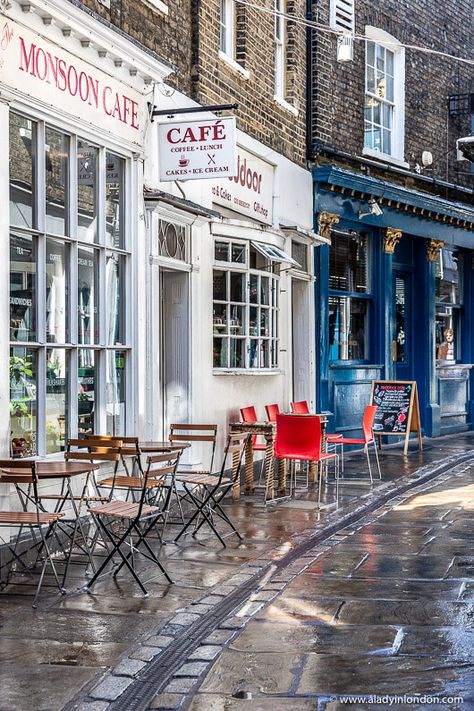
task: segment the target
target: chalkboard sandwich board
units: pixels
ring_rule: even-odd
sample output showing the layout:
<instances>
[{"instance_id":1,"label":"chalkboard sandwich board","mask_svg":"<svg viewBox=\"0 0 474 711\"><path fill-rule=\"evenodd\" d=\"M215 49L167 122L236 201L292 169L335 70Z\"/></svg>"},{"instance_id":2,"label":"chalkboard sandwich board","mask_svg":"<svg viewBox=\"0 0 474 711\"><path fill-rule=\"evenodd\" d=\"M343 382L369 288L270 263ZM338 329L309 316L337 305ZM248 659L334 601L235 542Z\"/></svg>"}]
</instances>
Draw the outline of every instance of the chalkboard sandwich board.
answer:
<instances>
[{"instance_id":1,"label":"chalkboard sandwich board","mask_svg":"<svg viewBox=\"0 0 474 711\"><path fill-rule=\"evenodd\" d=\"M422 444L418 395L416 381L398 381L379 380L372 381L371 404L376 405L377 409L373 425L374 434L379 435L379 445L381 435L405 437L404 454L408 452L410 432L417 432L419 446L422 450Z\"/></svg>"}]
</instances>

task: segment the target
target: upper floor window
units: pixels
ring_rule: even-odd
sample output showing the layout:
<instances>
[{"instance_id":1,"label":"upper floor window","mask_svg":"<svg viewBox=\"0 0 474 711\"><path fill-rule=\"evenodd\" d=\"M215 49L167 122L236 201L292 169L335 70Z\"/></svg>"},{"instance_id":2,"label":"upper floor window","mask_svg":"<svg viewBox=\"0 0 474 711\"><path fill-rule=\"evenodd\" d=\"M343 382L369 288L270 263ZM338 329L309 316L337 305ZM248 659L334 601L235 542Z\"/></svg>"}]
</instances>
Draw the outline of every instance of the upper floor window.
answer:
<instances>
[{"instance_id":1,"label":"upper floor window","mask_svg":"<svg viewBox=\"0 0 474 711\"><path fill-rule=\"evenodd\" d=\"M404 151L404 61L403 48L398 48L396 40L390 40L385 37L386 33L372 33L381 35L381 41L377 41L376 37L368 39L366 45L365 88L364 152L375 152L403 161Z\"/></svg>"},{"instance_id":2,"label":"upper floor window","mask_svg":"<svg viewBox=\"0 0 474 711\"><path fill-rule=\"evenodd\" d=\"M220 51L235 60L236 34L236 9L234 0L220 0Z\"/></svg>"},{"instance_id":3,"label":"upper floor window","mask_svg":"<svg viewBox=\"0 0 474 711\"><path fill-rule=\"evenodd\" d=\"M274 31L275 53L275 96L284 99L286 91L286 20L284 16L285 10L285 0L275 0L275 20Z\"/></svg>"}]
</instances>

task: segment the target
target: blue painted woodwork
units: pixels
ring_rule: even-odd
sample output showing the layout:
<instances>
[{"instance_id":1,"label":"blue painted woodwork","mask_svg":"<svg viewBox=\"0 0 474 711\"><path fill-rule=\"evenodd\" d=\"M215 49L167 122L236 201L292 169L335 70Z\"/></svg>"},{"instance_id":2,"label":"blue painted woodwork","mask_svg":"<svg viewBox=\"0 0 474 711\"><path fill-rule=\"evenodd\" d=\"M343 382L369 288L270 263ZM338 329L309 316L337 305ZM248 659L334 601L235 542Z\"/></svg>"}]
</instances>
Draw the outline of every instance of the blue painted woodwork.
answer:
<instances>
[{"instance_id":1,"label":"blue painted woodwork","mask_svg":"<svg viewBox=\"0 0 474 711\"><path fill-rule=\"evenodd\" d=\"M436 304L435 299L436 264L426 259L426 239L438 239L464 248L464 306L462 316L462 351L459 358L465 363L474 363L474 276L472 260L474 253L465 247L474 247L474 233L468 229L439 222L402 209L383 207L383 216L358 219L358 211L367 209L367 201L329 190L325 185L336 185L416 207L474 222L474 209L467 205L450 202L368 177L331 167L315 169L315 230L319 210L337 214L341 218L337 227L343 230L363 230L372 234L371 266L372 270L372 305L369 318L369 362L330 361L328 304L329 292L329 248L325 246L315 250L315 302L316 306L317 402L319 411L329 413L329 431L340 432L347 436L360 432L361 419L364 408L369 400L372 379L415 379L418 384L422 430L429 436L470 429L474 420L474 368L470 372L467 380L439 379L436 368L435 325ZM408 277L411 291L411 358L405 369L398 368L392 360L392 341L395 331L395 309L394 276L397 270ZM393 255L382 253L384 230L387 226L402 229L403 236Z\"/></svg>"}]
</instances>

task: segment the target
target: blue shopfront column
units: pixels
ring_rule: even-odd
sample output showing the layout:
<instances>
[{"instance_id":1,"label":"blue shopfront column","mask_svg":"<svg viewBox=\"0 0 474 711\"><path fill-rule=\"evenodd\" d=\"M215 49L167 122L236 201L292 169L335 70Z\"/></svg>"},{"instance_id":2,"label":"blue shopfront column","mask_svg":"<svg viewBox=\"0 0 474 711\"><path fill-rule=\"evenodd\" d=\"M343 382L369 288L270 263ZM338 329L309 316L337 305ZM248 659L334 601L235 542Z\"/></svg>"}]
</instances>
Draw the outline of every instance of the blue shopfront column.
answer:
<instances>
[{"instance_id":1,"label":"blue shopfront column","mask_svg":"<svg viewBox=\"0 0 474 711\"><path fill-rule=\"evenodd\" d=\"M394 305L395 301L394 290L393 261L393 257L396 246L402 237L402 231L388 226L383 237L381 272L381 285L382 317L381 321L382 335L382 346L381 351L384 367L384 374L386 379L391 379L395 378L395 369L392 350L392 344L395 331L395 322Z\"/></svg>"},{"instance_id":2,"label":"blue shopfront column","mask_svg":"<svg viewBox=\"0 0 474 711\"><path fill-rule=\"evenodd\" d=\"M416 261L417 270L421 277L425 296L418 305L418 312L415 317L415 323L425 324L422 330L421 350L416 359L416 377L419 387L420 407L424 432L427 436L434 437L439 436L441 429L440 408L438 400L438 385L436 371L436 349L435 332L436 310L435 284L437 264L439 257L439 251L443 244L440 240L431 239L423 244L423 249L419 250Z\"/></svg>"}]
</instances>

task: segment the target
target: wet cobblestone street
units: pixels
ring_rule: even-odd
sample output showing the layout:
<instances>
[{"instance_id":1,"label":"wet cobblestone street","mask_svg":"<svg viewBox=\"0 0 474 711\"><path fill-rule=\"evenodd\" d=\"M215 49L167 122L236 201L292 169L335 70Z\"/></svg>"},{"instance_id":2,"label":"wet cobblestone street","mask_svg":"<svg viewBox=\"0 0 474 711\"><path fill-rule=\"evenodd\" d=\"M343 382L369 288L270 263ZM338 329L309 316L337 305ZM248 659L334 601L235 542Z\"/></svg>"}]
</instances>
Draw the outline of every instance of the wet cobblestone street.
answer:
<instances>
[{"instance_id":1,"label":"wet cobblestone street","mask_svg":"<svg viewBox=\"0 0 474 711\"><path fill-rule=\"evenodd\" d=\"M0 654L3 697L0 710L88 711L189 708L194 711L342 709L342 695L440 693L464 697L464 704L442 708L474 708L473 644L474 590L472 449L474 437L428 442L422 458L416 450L405 460L395 448L382 449L383 481L371 486L351 479L366 474L361 455L349 457L338 512L333 507L317 512L314 489L300 493L296 499L265 508L258 494L227 505L245 540L242 544L230 537L225 549L207 534L197 541L187 538L180 546L168 542L161 555L176 584L166 586L159 577L150 586L150 596L145 600L126 575L101 580L89 595L77 591L84 582L82 566L75 566L69 588L72 592L61 600L55 592L45 591L38 610L31 610L31 595L11 586L0 597ZM441 462L440 475L403 494L399 488L430 476ZM333 501L333 484L326 488L325 501ZM349 704L354 708L370 708L365 705Z\"/></svg>"}]
</instances>

